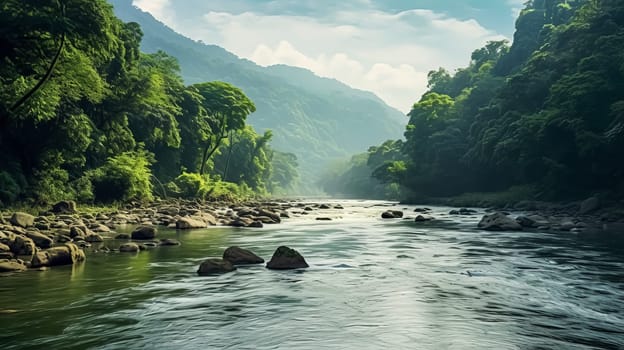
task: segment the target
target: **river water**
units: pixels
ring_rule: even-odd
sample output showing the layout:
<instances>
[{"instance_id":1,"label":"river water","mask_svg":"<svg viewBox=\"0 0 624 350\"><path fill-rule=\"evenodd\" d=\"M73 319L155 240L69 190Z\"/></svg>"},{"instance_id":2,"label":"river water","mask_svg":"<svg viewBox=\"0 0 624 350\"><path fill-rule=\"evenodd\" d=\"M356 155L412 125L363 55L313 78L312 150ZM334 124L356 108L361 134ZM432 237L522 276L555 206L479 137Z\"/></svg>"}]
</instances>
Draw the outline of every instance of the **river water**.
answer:
<instances>
[{"instance_id":1,"label":"river water","mask_svg":"<svg viewBox=\"0 0 624 350\"><path fill-rule=\"evenodd\" d=\"M429 349L624 349L624 237L530 232L487 232L474 229L481 215L458 217L445 216L449 208L432 208L440 221L422 225L409 220L383 220L378 217L388 203L369 201L339 201L346 209L321 211L261 229L214 228L181 232L161 229L160 236L180 239L182 246L156 248L136 254L90 253L85 264L0 277L0 349ZM285 244L303 253L311 268L294 271L270 271L261 266L240 267L235 273L201 278L194 273L203 257L219 257L225 248L236 245L250 249L268 260L276 247ZM413 218L412 206L394 206ZM333 221L315 221L316 216L331 216Z\"/></svg>"}]
</instances>

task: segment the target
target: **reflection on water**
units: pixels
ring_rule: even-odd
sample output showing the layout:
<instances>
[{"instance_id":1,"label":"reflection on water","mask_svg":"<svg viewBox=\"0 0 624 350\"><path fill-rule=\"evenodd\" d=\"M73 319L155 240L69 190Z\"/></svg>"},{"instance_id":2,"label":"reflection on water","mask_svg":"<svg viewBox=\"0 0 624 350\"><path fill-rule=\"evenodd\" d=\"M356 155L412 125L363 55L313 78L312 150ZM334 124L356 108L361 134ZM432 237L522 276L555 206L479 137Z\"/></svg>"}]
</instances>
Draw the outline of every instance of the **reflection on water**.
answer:
<instances>
[{"instance_id":1,"label":"reflection on water","mask_svg":"<svg viewBox=\"0 0 624 350\"><path fill-rule=\"evenodd\" d=\"M118 349L122 348L231 349L378 349L382 347L424 349L511 349L556 348L615 349L624 347L624 274L624 246L612 236L518 232L496 233L473 230L480 216L453 218L441 215L449 208L435 208L436 216L445 220L442 224L419 225L408 220L383 221L377 217L386 207L375 206L376 202L342 201L345 211L326 211L323 216L334 215L334 221L318 222L311 216L258 230L219 228L186 232L164 231L160 235L180 240L183 246L155 248L137 254L91 253L86 264L0 277L0 343L3 349ZM310 269L297 271L270 271L261 266L250 266L222 276L198 277L194 272L204 257L220 256L225 247L238 245L254 250L267 260L277 246L285 244L296 248L307 258Z\"/></svg>"}]
</instances>

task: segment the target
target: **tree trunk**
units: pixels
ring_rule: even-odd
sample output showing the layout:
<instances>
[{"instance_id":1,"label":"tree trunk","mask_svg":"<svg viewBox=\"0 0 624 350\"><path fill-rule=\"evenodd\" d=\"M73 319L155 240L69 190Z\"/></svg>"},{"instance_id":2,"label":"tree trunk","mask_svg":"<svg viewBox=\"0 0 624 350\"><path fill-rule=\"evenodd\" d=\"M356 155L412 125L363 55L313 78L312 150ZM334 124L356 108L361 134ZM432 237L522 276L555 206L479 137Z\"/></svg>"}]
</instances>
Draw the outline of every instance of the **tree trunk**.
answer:
<instances>
[{"instance_id":1,"label":"tree trunk","mask_svg":"<svg viewBox=\"0 0 624 350\"><path fill-rule=\"evenodd\" d=\"M231 130L229 136L230 142L227 159L226 158L226 163L223 175L223 180L226 181L227 181L227 177L229 166L230 161L232 153L233 147L233 133Z\"/></svg>"}]
</instances>

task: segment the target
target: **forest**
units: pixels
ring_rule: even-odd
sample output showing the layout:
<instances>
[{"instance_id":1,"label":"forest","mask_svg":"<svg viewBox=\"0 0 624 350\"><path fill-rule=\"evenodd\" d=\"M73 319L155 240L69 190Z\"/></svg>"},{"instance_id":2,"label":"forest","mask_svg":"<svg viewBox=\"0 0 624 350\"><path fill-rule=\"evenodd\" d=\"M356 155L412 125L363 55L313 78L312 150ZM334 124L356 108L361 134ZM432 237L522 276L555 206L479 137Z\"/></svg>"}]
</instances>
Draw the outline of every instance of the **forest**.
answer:
<instances>
[{"instance_id":1,"label":"forest","mask_svg":"<svg viewBox=\"0 0 624 350\"><path fill-rule=\"evenodd\" d=\"M356 197L380 197L417 200L473 194L498 193L515 200L538 199L555 201L577 199L597 194L618 200L624 197L624 163L619 158L624 145L624 2L611 0L535 0L527 2L518 19L512 45L505 41L492 41L472 53L469 65L452 73L443 68L428 73L428 90L411 108L403 140L390 140L353 157L349 162L335 165L323 184L326 191Z\"/></svg>"},{"instance_id":2,"label":"forest","mask_svg":"<svg viewBox=\"0 0 624 350\"><path fill-rule=\"evenodd\" d=\"M85 203L106 203L135 200L144 201L158 196L209 199L233 199L286 191L298 180L297 159L294 154L279 152L271 147L272 131L257 133L246 121L256 109L254 102L239 88L229 83L216 81L184 85L177 59L162 51L149 54L141 52L140 45L143 34L138 23L124 23L114 15L112 6L103 0L22 1L6 0L0 6L0 148L0 200L3 204L24 203L42 205L56 201L72 199Z\"/></svg>"}]
</instances>

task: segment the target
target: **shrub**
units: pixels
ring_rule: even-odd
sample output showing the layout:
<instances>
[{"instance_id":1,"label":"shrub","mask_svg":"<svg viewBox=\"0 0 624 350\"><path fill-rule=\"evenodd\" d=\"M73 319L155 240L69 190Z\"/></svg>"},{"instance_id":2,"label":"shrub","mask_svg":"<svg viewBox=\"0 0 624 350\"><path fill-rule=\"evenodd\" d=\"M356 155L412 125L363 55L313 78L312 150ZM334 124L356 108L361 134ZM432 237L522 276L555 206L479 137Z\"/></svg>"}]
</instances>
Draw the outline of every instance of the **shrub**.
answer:
<instances>
[{"instance_id":1,"label":"shrub","mask_svg":"<svg viewBox=\"0 0 624 350\"><path fill-rule=\"evenodd\" d=\"M208 178L201 175L197 173L190 173L184 172L176 178L173 183L178 189L177 195L184 198L203 198L203 196L199 194L202 189L206 189L208 185ZM175 188L172 185L171 188Z\"/></svg>"},{"instance_id":2,"label":"shrub","mask_svg":"<svg viewBox=\"0 0 624 350\"><path fill-rule=\"evenodd\" d=\"M105 202L137 200L149 200L153 199L152 190L152 185L150 179L152 175L149 166L153 162L151 154L143 150L128 152L109 158L103 166L90 172L90 178L93 185L93 193L96 201Z\"/></svg>"}]
</instances>

